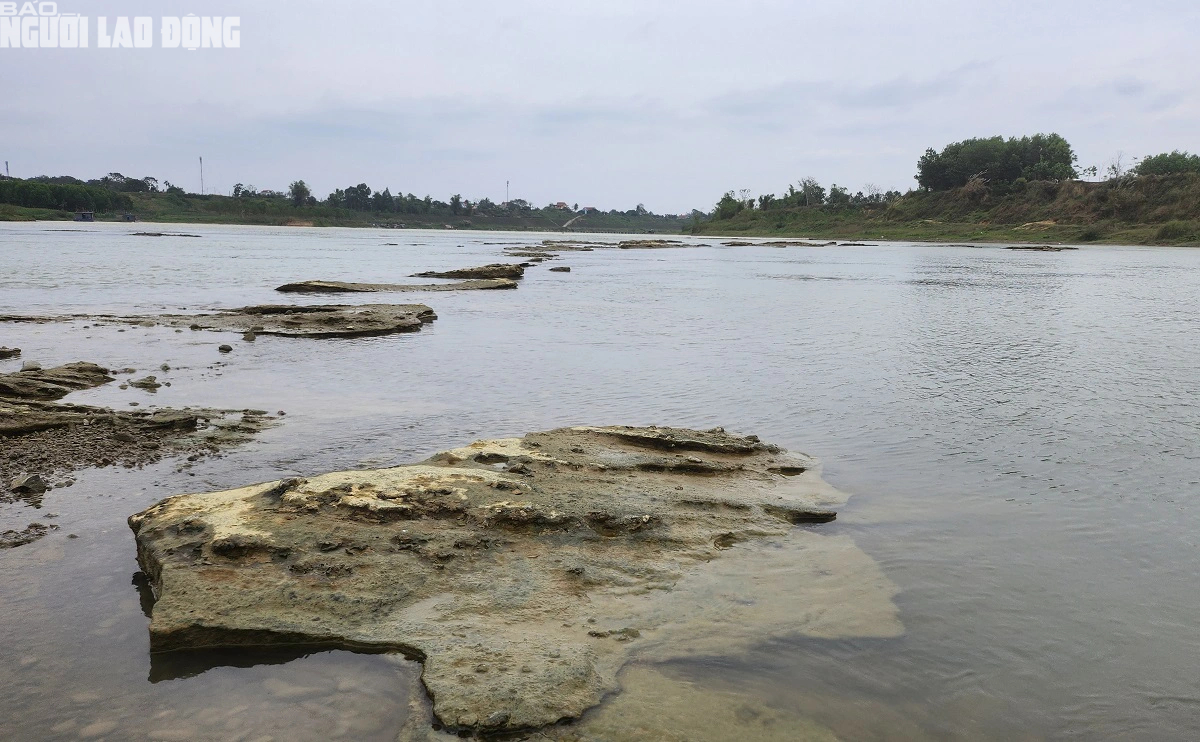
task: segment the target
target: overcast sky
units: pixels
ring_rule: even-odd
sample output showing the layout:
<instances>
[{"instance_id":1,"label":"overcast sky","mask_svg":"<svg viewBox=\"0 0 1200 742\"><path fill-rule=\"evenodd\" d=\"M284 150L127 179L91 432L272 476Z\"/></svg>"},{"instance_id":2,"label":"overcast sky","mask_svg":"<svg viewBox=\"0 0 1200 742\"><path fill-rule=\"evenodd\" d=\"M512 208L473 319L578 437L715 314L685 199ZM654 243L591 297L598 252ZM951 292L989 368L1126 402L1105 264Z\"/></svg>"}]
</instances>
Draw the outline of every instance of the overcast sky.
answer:
<instances>
[{"instance_id":1,"label":"overcast sky","mask_svg":"<svg viewBox=\"0 0 1200 742\"><path fill-rule=\"evenodd\" d=\"M96 16L154 16L195 14L241 16L241 49L0 49L0 158L11 162L12 174L152 175L198 191L197 156L204 156L207 190L228 193L237 182L278 190L303 177L318 196L358 182L447 200L451 194L502 201L510 179L513 198L627 209L640 202L661 214L708 208L727 190L780 193L805 175L858 190L868 183L902 191L914 186L915 161L925 149L969 137L1058 131L1072 143L1082 166L1104 166L1119 152L1143 156L1176 148L1200 151L1200 5L1192 1L1044 2L703 0L413 1L371 2L62 0L60 12Z\"/></svg>"}]
</instances>

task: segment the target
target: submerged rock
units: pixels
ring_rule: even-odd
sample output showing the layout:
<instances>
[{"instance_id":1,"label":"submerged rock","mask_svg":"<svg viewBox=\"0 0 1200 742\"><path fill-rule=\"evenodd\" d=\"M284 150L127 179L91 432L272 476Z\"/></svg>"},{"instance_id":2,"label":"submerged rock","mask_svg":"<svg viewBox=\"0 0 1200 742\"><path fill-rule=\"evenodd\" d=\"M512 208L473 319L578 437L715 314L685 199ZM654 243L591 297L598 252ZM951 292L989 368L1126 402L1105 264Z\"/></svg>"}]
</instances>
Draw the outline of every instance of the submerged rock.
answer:
<instances>
[{"instance_id":1,"label":"submerged rock","mask_svg":"<svg viewBox=\"0 0 1200 742\"><path fill-rule=\"evenodd\" d=\"M22 352L20 348L10 348L6 346L0 346L0 359L16 358L20 356Z\"/></svg>"},{"instance_id":2,"label":"submerged rock","mask_svg":"<svg viewBox=\"0 0 1200 742\"><path fill-rule=\"evenodd\" d=\"M882 576L847 586L833 575L839 554L856 550L831 536L832 553L794 528L796 523L828 521L845 497L819 479L815 460L759 441L756 437L670 428L578 427L474 444L439 454L420 464L269 482L228 491L175 496L129 518L140 561L157 597L150 626L152 651L269 644L318 644L395 650L424 661L423 679L439 721L452 731L498 732L540 727L580 715L618 687L617 672L636 650L661 659L685 647L707 646L713 626L727 647L746 623L762 619L771 604L775 630L838 636L840 623L860 634L891 636L900 633L886 587L872 593ZM879 595L874 623L861 625L839 606L861 607L862 595ZM779 576L808 603L778 611ZM799 540L799 557L780 546L759 552L752 545Z\"/></svg>"},{"instance_id":3,"label":"submerged rock","mask_svg":"<svg viewBox=\"0 0 1200 742\"><path fill-rule=\"evenodd\" d=\"M509 278L487 278L475 280L466 280L448 284L380 284L328 281L316 280L285 284L276 288L276 291L287 293L357 293L380 292L405 292L515 289L517 285L516 281Z\"/></svg>"},{"instance_id":4,"label":"submerged rock","mask_svg":"<svg viewBox=\"0 0 1200 742\"><path fill-rule=\"evenodd\" d=\"M478 267L452 270L448 271L430 271L414 274L414 277L460 279L518 279L523 276L524 268L519 264L496 263Z\"/></svg>"},{"instance_id":5,"label":"submerged rock","mask_svg":"<svg viewBox=\"0 0 1200 742\"><path fill-rule=\"evenodd\" d=\"M43 537L52 530L57 530L57 526L48 526L37 522L29 524L26 528L19 531L15 530L6 530L0 533L0 549L13 548L31 543Z\"/></svg>"},{"instance_id":6,"label":"submerged rock","mask_svg":"<svg viewBox=\"0 0 1200 742\"><path fill-rule=\"evenodd\" d=\"M568 266L556 266L549 269L550 272L570 272L571 268Z\"/></svg>"}]
</instances>

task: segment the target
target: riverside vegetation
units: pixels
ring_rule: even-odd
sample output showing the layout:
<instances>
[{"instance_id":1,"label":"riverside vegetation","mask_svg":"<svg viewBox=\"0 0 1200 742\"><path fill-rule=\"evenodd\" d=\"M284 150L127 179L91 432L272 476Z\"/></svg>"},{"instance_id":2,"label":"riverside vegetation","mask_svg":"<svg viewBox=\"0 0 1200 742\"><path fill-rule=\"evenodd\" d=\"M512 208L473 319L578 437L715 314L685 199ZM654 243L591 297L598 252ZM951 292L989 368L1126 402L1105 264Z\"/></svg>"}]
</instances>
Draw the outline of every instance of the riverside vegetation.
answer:
<instances>
[{"instance_id":1,"label":"riverside vegetation","mask_svg":"<svg viewBox=\"0 0 1200 742\"><path fill-rule=\"evenodd\" d=\"M1079 178L1100 176L1097 167L1078 169L1071 144L1055 133L1014 138L993 137L962 140L923 154L916 163L918 188L904 193L868 185L855 193L835 183L827 189L811 176L789 186L783 195L728 191L710 211L676 215L658 215L639 204L634 209L605 211L561 203L538 208L519 198L498 205L485 197L472 202L455 193L448 201L370 188L366 183L336 190L319 200L303 180L293 181L286 192L236 185L230 195L186 193L182 188L152 177L132 178L116 172L87 182L70 176L43 176L27 179L0 178L0 220L71 219L77 210L95 211L100 219L135 218L148 221L313 226L395 227L646 233L672 233L941 241L1052 242L1200 245L1200 156L1177 150L1147 157L1128 169L1119 155L1096 182Z\"/></svg>"},{"instance_id":2,"label":"riverside vegetation","mask_svg":"<svg viewBox=\"0 0 1200 742\"><path fill-rule=\"evenodd\" d=\"M127 213L138 220L171 223L212 223L311 226L437 228L556 231L570 227L577 231L639 233L679 233L692 224L693 215L659 215L638 204L634 209L601 211L592 207L558 203L539 208L520 198L498 204L485 197L472 202L455 193L448 201L402 193L393 195L389 188L374 190L364 183L333 191L324 199L317 199L303 180L293 181L286 192L236 184L230 195L188 193L178 186L152 177L134 178L115 172L87 182L70 176L39 176L25 180L0 177L0 221L73 219L76 211L94 211L100 220L121 220Z\"/></svg>"},{"instance_id":3,"label":"riverside vegetation","mask_svg":"<svg viewBox=\"0 0 1200 742\"><path fill-rule=\"evenodd\" d=\"M970 139L948 145L940 152L928 149L918 162L918 189L902 194L871 187L854 194L834 183L827 191L813 178L805 178L780 197L768 193L753 200L747 192L725 194L713 209L712 218L692 228L695 234L822 237L946 241L1041 241L1200 245L1200 156L1178 151L1147 157L1128 172L1119 160L1110 165L1101 182L1079 181L1080 176L1097 176L1097 168L1076 169L1076 156L1066 140L1055 134L1030 137Z\"/></svg>"}]
</instances>

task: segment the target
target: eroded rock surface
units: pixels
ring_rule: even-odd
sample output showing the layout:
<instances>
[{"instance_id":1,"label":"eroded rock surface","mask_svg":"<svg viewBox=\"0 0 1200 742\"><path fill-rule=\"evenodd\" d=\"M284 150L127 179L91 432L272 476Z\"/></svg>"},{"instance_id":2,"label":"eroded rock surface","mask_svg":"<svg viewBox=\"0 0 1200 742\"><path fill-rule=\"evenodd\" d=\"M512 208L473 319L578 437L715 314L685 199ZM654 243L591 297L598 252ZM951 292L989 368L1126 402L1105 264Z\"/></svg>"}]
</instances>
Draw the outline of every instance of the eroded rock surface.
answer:
<instances>
[{"instance_id":1,"label":"eroded rock surface","mask_svg":"<svg viewBox=\"0 0 1200 742\"><path fill-rule=\"evenodd\" d=\"M328 338L373 336L419 331L423 325L438 319L433 310L424 304L366 304L362 305L258 305L212 313L117 316L109 315L68 315L46 316L0 315L0 322L25 322L38 323L85 320L100 323L153 327L157 325L182 329L231 331L244 334L269 335L303 338Z\"/></svg>"},{"instance_id":2,"label":"eroded rock surface","mask_svg":"<svg viewBox=\"0 0 1200 742\"><path fill-rule=\"evenodd\" d=\"M452 270L448 271L430 271L414 274L414 277L463 279L518 279L523 276L524 268L519 264L496 263L478 267Z\"/></svg>"},{"instance_id":3,"label":"eroded rock surface","mask_svg":"<svg viewBox=\"0 0 1200 742\"><path fill-rule=\"evenodd\" d=\"M8 374L0 374L0 399L45 401L59 399L74 391L96 387L114 380L105 369L95 364L79 362L48 369L35 368Z\"/></svg>"},{"instance_id":4,"label":"eroded rock surface","mask_svg":"<svg viewBox=\"0 0 1200 742\"><path fill-rule=\"evenodd\" d=\"M152 651L275 643L310 643L397 649L423 661L423 679L438 719L451 730L502 731L541 727L578 716L618 686L617 673L635 651L660 660L687 648L729 644L754 621L772 630L838 637L844 624L852 635L894 636L900 632L885 580L846 537L820 537L795 525L828 521L845 497L819 479L815 460L742 435L668 428L578 427L472 444L409 466L269 482L229 491L175 496L131 517L139 558L157 597L150 628ZM853 564L861 582L847 586L838 564ZM801 596L803 610L780 600L783 593ZM797 587L781 591L780 578Z\"/></svg>"},{"instance_id":5,"label":"eroded rock surface","mask_svg":"<svg viewBox=\"0 0 1200 742\"><path fill-rule=\"evenodd\" d=\"M487 279L465 280L448 284L381 284L314 280L285 284L276 288L276 291L288 293L350 293L442 291L515 289L518 284L510 278L491 278Z\"/></svg>"},{"instance_id":6,"label":"eroded rock surface","mask_svg":"<svg viewBox=\"0 0 1200 742\"><path fill-rule=\"evenodd\" d=\"M299 338L329 338L374 336L417 331L425 324L437 319L431 307L421 304L370 304L366 305L258 305L213 314L152 316L145 318L161 325L210 330L221 330Z\"/></svg>"},{"instance_id":7,"label":"eroded rock surface","mask_svg":"<svg viewBox=\"0 0 1200 742\"><path fill-rule=\"evenodd\" d=\"M109 370L94 364L82 362L51 368L0 374L0 504L21 499L37 506L45 492L55 486L70 486L70 472L86 467L116 465L131 467L147 464L170 455L211 455L223 446L242 443L275 420L264 412L251 410L169 409L126 411L56 401L71 392L96 387L114 380ZM45 534L44 530L30 532L35 538Z\"/></svg>"}]
</instances>

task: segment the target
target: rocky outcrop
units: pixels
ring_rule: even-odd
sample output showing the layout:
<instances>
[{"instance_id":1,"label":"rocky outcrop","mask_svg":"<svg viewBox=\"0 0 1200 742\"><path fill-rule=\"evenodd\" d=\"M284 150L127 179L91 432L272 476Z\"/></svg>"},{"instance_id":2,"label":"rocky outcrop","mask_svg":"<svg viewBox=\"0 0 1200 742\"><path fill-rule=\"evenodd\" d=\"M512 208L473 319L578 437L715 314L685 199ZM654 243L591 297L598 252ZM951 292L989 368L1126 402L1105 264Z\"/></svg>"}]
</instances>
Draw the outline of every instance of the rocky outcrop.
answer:
<instances>
[{"instance_id":1,"label":"rocky outcrop","mask_svg":"<svg viewBox=\"0 0 1200 742\"><path fill-rule=\"evenodd\" d=\"M152 650L300 643L395 650L421 660L435 715L450 731L500 732L539 727L579 715L617 687L617 672L636 650L660 657L703 641L695 626L715 627L727 645L787 589L762 589L772 575L784 575L806 605L775 612L781 630L837 636L842 606L857 606L875 583L829 587L833 560L795 524L830 521L844 496L818 478L815 460L743 435L671 428L579 427L471 444L410 466L273 481L228 491L175 496L131 517L139 561L157 596L150 627ZM756 552L752 545L769 539L806 544L813 556L780 570L781 547ZM870 627L852 626L859 634L894 635L900 631L886 597L881 619ZM709 576L729 577L735 574L733 587L715 589ZM806 580L822 590L806 594Z\"/></svg>"},{"instance_id":2,"label":"rocky outcrop","mask_svg":"<svg viewBox=\"0 0 1200 742\"><path fill-rule=\"evenodd\" d=\"M448 271L430 271L414 274L414 277L458 279L518 279L523 276L524 268L518 264L497 263L478 267L452 270Z\"/></svg>"},{"instance_id":3,"label":"rocky outcrop","mask_svg":"<svg viewBox=\"0 0 1200 742\"><path fill-rule=\"evenodd\" d=\"M571 268L568 266L556 266L549 269L550 272L571 272Z\"/></svg>"},{"instance_id":4,"label":"rocky outcrop","mask_svg":"<svg viewBox=\"0 0 1200 742\"><path fill-rule=\"evenodd\" d=\"M196 330L216 330L242 333L244 337L250 334L305 338L331 338L375 336L418 331L423 325L438 319L433 310L424 304L367 304L359 305L257 305L213 313L118 316L106 315L68 315L46 316L0 315L0 322L26 322L39 323L84 320L93 322L151 327L155 325Z\"/></svg>"},{"instance_id":5,"label":"rocky outcrop","mask_svg":"<svg viewBox=\"0 0 1200 742\"><path fill-rule=\"evenodd\" d=\"M330 338L376 336L420 330L423 325L436 320L436 315L430 307L422 304L371 304L367 305L263 305L246 307L213 314L152 316L146 318L160 325L189 328L195 330L221 330L299 338Z\"/></svg>"},{"instance_id":6,"label":"rocky outcrop","mask_svg":"<svg viewBox=\"0 0 1200 742\"><path fill-rule=\"evenodd\" d=\"M492 278L488 279L465 280L448 284L381 284L327 281L307 281L285 284L276 288L276 291L288 293L348 293L393 292L453 291L470 290L494 290L515 289L518 284L510 278Z\"/></svg>"},{"instance_id":7,"label":"rocky outcrop","mask_svg":"<svg viewBox=\"0 0 1200 742\"><path fill-rule=\"evenodd\" d=\"M0 346L0 360L19 357L22 352L20 348L10 348L6 346Z\"/></svg>"},{"instance_id":8,"label":"rocky outcrop","mask_svg":"<svg viewBox=\"0 0 1200 742\"><path fill-rule=\"evenodd\" d=\"M1078 250L1078 247L1057 245L1012 245L1006 247L1006 249L1013 250L1031 251L1054 252L1073 250Z\"/></svg>"},{"instance_id":9,"label":"rocky outcrop","mask_svg":"<svg viewBox=\"0 0 1200 742\"><path fill-rule=\"evenodd\" d=\"M619 242L616 247L620 249L656 249L686 247L693 247L697 245L689 245L679 240L663 239L642 239L638 240L628 240Z\"/></svg>"},{"instance_id":10,"label":"rocky outcrop","mask_svg":"<svg viewBox=\"0 0 1200 742\"><path fill-rule=\"evenodd\" d=\"M43 370L38 368L7 374L0 374L0 399L15 400L34 400L43 401L59 399L74 391L96 387L114 380L106 369L92 363L80 362Z\"/></svg>"}]
</instances>

